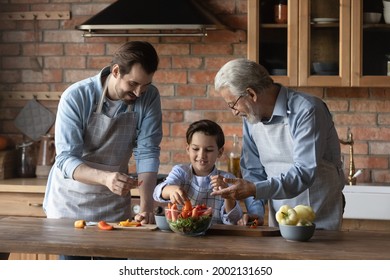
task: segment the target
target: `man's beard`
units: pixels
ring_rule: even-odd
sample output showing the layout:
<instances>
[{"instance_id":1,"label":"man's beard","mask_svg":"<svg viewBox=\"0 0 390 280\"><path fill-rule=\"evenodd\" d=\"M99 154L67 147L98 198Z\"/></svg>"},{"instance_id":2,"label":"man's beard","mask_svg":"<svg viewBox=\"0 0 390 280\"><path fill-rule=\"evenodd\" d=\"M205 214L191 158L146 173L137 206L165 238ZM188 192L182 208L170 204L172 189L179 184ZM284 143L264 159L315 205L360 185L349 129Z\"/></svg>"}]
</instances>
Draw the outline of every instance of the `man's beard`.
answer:
<instances>
[{"instance_id":1,"label":"man's beard","mask_svg":"<svg viewBox=\"0 0 390 280\"><path fill-rule=\"evenodd\" d=\"M248 123L253 124L259 123L262 120L253 112L252 108L249 108L250 112L245 116L247 117L245 117Z\"/></svg>"}]
</instances>

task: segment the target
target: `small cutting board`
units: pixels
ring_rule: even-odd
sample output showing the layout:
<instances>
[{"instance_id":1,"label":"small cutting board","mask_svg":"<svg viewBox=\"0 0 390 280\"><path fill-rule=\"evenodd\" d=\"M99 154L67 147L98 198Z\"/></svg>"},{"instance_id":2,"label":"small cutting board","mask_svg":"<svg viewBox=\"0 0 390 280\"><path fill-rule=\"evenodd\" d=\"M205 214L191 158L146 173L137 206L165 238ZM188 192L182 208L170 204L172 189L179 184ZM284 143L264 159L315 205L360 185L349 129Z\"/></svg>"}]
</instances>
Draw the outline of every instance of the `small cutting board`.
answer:
<instances>
[{"instance_id":1,"label":"small cutting board","mask_svg":"<svg viewBox=\"0 0 390 280\"><path fill-rule=\"evenodd\" d=\"M128 227L120 226L119 224L115 223L108 223L111 225L116 229L125 230L148 230L152 231L157 229L157 225L153 224L147 224L139 226L134 226Z\"/></svg>"},{"instance_id":2,"label":"small cutting board","mask_svg":"<svg viewBox=\"0 0 390 280\"><path fill-rule=\"evenodd\" d=\"M211 226L211 227L207 232L207 234L216 235L220 235L243 236L252 236L256 237L269 236L280 236L280 232L279 228L275 227L262 226L258 226L255 228L251 228L248 226L227 225L223 224L215 224Z\"/></svg>"},{"instance_id":3,"label":"small cutting board","mask_svg":"<svg viewBox=\"0 0 390 280\"><path fill-rule=\"evenodd\" d=\"M127 227L121 226L117 223L110 223L110 222L106 224L113 225L114 229L125 230L141 230L152 231L157 229L158 228L156 224L144 224L146 225ZM98 228L98 226L96 222L88 222L86 226L86 228Z\"/></svg>"}]
</instances>

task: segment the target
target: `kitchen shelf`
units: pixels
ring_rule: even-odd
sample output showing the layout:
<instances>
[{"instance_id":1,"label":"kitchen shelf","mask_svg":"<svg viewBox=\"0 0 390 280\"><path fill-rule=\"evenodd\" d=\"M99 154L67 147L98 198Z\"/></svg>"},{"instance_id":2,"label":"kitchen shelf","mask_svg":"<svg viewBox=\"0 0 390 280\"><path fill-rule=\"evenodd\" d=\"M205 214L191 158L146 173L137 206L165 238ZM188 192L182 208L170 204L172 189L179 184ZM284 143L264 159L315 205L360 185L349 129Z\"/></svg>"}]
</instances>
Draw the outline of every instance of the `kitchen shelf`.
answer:
<instances>
[{"instance_id":1,"label":"kitchen shelf","mask_svg":"<svg viewBox=\"0 0 390 280\"><path fill-rule=\"evenodd\" d=\"M387 74L387 57L390 53L390 24L386 24L382 21L375 24L369 24L363 23L363 12L367 9L363 5L363 0L288 0L288 24L275 24L273 17L273 2L265 0L248 0L248 59L256 61L265 66L270 73L275 73L274 69L287 69L287 75L271 75L275 82L288 86L319 87L388 87L390 83L390 78ZM315 75L311 68L313 62L337 62L339 70L335 75ZM381 0L371 0L370 4L381 4Z\"/></svg>"},{"instance_id":2,"label":"kitchen shelf","mask_svg":"<svg viewBox=\"0 0 390 280\"><path fill-rule=\"evenodd\" d=\"M70 11L26 11L24 12L6 12L0 13L0 20L59 20L70 19Z\"/></svg>"},{"instance_id":3,"label":"kitchen shelf","mask_svg":"<svg viewBox=\"0 0 390 280\"><path fill-rule=\"evenodd\" d=\"M37 100L59 100L61 96L62 92L26 92L16 91L12 91L10 92L0 92L0 100L30 100L35 98Z\"/></svg>"}]
</instances>

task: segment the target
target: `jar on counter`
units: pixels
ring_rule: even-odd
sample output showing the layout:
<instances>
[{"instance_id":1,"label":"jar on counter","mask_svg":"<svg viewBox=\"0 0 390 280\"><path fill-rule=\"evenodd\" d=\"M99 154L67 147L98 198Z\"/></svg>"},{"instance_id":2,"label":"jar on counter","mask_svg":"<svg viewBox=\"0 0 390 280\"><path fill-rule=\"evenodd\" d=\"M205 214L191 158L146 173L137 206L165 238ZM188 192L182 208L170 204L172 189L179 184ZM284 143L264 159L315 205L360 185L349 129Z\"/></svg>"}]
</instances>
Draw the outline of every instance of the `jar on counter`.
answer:
<instances>
[{"instance_id":1,"label":"jar on counter","mask_svg":"<svg viewBox=\"0 0 390 280\"><path fill-rule=\"evenodd\" d=\"M18 157L17 172L18 177L23 178L30 178L35 177L36 167L36 163L37 159L36 155L36 151L35 147L34 142L30 141L32 142L25 142L17 146Z\"/></svg>"},{"instance_id":2,"label":"jar on counter","mask_svg":"<svg viewBox=\"0 0 390 280\"><path fill-rule=\"evenodd\" d=\"M238 136L235 133L233 136L233 144L232 149L229 154L228 163L228 172L232 173L234 175L238 178L241 178L240 162L241 152L241 148L239 142Z\"/></svg>"},{"instance_id":3,"label":"jar on counter","mask_svg":"<svg viewBox=\"0 0 390 280\"><path fill-rule=\"evenodd\" d=\"M276 2L274 8L274 19L275 23L282 24L286 24L287 22L287 0L276 0Z\"/></svg>"}]
</instances>

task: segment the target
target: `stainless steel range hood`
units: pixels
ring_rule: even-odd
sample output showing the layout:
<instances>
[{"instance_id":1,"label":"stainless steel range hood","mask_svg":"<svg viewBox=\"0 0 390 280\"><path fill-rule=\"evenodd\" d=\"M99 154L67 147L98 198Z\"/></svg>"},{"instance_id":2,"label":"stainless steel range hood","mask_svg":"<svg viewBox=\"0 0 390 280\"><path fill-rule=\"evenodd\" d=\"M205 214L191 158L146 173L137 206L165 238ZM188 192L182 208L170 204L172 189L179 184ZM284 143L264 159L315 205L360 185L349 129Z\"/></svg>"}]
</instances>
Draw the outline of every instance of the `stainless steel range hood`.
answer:
<instances>
[{"instance_id":1,"label":"stainless steel range hood","mask_svg":"<svg viewBox=\"0 0 390 280\"><path fill-rule=\"evenodd\" d=\"M207 30L223 29L227 28L202 6L199 0L118 0L85 22L75 28L84 31L83 37L95 37L100 36L111 37L134 36L207 36Z\"/></svg>"}]
</instances>

